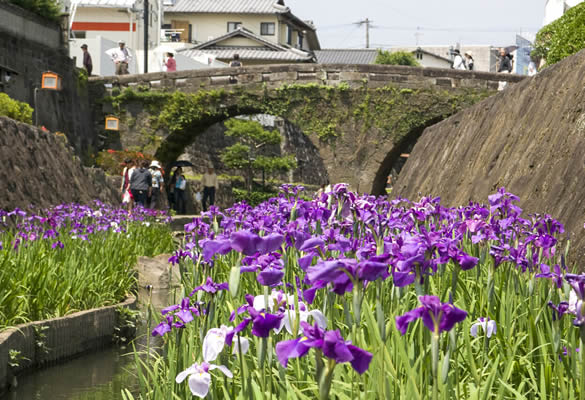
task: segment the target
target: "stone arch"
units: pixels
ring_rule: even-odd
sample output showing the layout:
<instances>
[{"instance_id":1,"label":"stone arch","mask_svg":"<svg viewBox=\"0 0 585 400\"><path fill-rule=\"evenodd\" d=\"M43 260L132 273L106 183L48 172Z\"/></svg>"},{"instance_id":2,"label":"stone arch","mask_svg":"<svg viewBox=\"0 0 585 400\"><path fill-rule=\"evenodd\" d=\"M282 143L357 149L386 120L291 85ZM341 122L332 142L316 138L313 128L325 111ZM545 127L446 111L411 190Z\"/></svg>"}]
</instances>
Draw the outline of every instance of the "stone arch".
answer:
<instances>
[{"instance_id":1,"label":"stone arch","mask_svg":"<svg viewBox=\"0 0 585 400\"><path fill-rule=\"evenodd\" d=\"M156 131L149 134L158 136L154 156L168 166L178 157L192 140L194 135L199 135L209 126L239 115L268 114L283 118L298 127L318 150L332 183L345 182L359 192L380 194L380 180L400 145L415 137L429 124L439 121L464 108L492 94L492 92L468 88L460 88L449 90L433 87L424 87L413 89L390 85L374 88L364 86L352 87L348 85L331 86L309 83L274 87L259 85L252 87L236 86L209 90L189 87L183 89L177 88L172 92L152 87L137 91L129 88L114 96L107 98L112 106L104 112L125 114L130 109L142 106L140 113L153 122ZM144 129L141 124L135 124L134 128L125 125L119 134L126 135L125 131Z\"/></svg>"},{"instance_id":2,"label":"stone arch","mask_svg":"<svg viewBox=\"0 0 585 400\"><path fill-rule=\"evenodd\" d=\"M387 178L391 173L393 168L399 161L402 154L410 152L426 128L439 122L444 118L440 117L436 117L430 119L419 125L414 127L400 140L391 147L383 158L375 175L372 185L371 194L376 195L382 195L386 194L386 188Z\"/></svg>"}]
</instances>

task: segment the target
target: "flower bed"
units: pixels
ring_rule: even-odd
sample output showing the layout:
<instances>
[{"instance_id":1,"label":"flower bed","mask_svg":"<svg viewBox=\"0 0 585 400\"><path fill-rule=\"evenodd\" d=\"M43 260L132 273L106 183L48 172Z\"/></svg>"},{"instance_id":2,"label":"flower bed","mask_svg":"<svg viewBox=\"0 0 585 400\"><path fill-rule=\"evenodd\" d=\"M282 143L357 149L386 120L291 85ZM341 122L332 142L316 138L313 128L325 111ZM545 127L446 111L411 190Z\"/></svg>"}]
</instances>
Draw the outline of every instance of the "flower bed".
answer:
<instances>
[{"instance_id":1,"label":"flower bed","mask_svg":"<svg viewBox=\"0 0 585 400\"><path fill-rule=\"evenodd\" d=\"M548 215L523 216L516 197L502 189L490 197L488 206L473 203L459 208L444 208L438 199L425 198L415 203L400 199L391 201L352 193L339 184L331 192L311 201L300 200L298 189L285 186L280 196L253 208L241 203L221 214L216 208L187 226L184 246L169 260L182 272L183 301L162 311L162 321L151 334L164 337L164 354L138 363L142 398L158 399L202 397L221 398L376 399L391 398L423 399L428 398L585 398L585 360L579 351L585 334L585 276L572 274L565 261L565 249L556 248L564 227Z\"/></svg>"},{"instance_id":2,"label":"flower bed","mask_svg":"<svg viewBox=\"0 0 585 400\"><path fill-rule=\"evenodd\" d=\"M150 256L170 251L173 245L166 215L143 209L137 209L132 214L97 202L93 207L74 204L62 205L46 210L25 211L18 209L8 212L0 210L0 330L22 323L64 316L79 311L115 304L124 300L136 283L136 278L133 269L138 255Z\"/></svg>"}]
</instances>

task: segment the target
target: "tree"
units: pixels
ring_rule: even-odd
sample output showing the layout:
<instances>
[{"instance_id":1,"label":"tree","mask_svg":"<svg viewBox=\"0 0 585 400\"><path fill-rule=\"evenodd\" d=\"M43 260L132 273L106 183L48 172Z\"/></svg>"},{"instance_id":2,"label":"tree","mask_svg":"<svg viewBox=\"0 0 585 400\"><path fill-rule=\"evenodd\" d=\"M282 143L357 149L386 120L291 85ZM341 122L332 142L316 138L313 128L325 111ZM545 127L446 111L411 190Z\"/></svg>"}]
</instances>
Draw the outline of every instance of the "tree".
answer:
<instances>
[{"instance_id":1,"label":"tree","mask_svg":"<svg viewBox=\"0 0 585 400\"><path fill-rule=\"evenodd\" d=\"M412 53L405 51L390 52L385 50L378 50L377 56L374 62L376 64L391 65L421 66L416 60Z\"/></svg>"},{"instance_id":2,"label":"tree","mask_svg":"<svg viewBox=\"0 0 585 400\"><path fill-rule=\"evenodd\" d=\"M242 170L246 180L246 184L249 192L252 188L253 179L255 172L262 171L264 181L264 173L282 172L286 172L297 167L296 161L294 156L290 156L266 155L265 147L268 145L276 145L280 143L281 139L280 133L276 130L265 130L259 122L239 119L230 119L224 124L227 128L226 135L232 137L236 138L238 142L222 151L220 156L222 161L227 167Z\"/></svg>"},{"instance_id":3,"label":"tree","mask_svg":"<svg viewBox=\"0 0 585 400\"><path fill-rule=\"evenodd\" d=\"M537 34L533 53L533 57L545 58L547 66L554 64L567 57L576 53L585 47L585 2L571 8L560 18L542 28Z\"/></svg>"}]
</instances>

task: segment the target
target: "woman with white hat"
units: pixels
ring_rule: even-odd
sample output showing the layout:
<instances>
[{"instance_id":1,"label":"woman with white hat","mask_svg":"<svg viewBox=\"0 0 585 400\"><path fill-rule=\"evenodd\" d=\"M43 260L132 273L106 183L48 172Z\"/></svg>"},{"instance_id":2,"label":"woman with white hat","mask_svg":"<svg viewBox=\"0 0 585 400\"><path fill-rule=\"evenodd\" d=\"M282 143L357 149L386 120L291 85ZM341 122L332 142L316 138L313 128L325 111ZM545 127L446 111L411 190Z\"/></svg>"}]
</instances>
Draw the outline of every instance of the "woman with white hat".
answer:
<instances>
[{"instance_id":1,"label":"woman with white hat","mask_svg":"<svg viewBox=\"0 0 585 400\"><path fill-rule=\"evenodd\" d=\"M152 170L152 185L151 196L149 206L152 209L159 208L157 203L159 202L159 198L162 199L161 195L164 191L164 179L162 174L160 170L161 166L159 162L155 160L153 160L150 165L150 169Z\"/></svg>"},{"instance_id":2,"label":"woman with white hat","mask_svg":"<svg viewBox=\"0 0 585 400\"><path fill-rule=\"evenodd\" d=\"M466 51L465 53L466 63L468 70L474 70L474 61L472 51Z\"/></svg>"}]
</instances>

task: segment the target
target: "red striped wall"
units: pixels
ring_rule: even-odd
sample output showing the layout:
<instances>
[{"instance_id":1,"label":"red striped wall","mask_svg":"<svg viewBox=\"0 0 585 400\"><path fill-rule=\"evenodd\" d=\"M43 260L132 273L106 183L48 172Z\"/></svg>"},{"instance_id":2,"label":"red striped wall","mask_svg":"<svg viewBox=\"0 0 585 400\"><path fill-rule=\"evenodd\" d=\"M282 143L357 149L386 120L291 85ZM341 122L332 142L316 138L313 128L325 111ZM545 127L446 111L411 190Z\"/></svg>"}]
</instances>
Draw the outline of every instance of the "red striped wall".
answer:
<instances>
[{"instance_id":1,"label":"red striped wall","mask_svg":"<svg viewBox=\"0 0 585 400\"><path fill-rule=\"evenodd\" d=\"M71 30L76 31L129 31L129 23L120 22L116 23L104 22L73 22ZM136 32L136 23L132 23L132 30Z\"/></svg>"}]
</instances>

